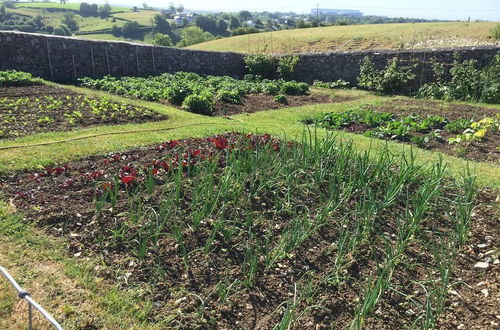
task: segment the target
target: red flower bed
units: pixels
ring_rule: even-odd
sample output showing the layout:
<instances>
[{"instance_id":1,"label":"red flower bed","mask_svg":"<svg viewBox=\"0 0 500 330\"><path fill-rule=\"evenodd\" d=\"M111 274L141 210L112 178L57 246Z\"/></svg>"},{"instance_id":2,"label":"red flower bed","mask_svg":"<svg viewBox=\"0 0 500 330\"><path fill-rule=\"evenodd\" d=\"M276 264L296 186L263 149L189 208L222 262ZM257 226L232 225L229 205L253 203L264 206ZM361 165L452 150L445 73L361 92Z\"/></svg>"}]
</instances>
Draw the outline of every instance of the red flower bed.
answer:
<instances>
[{"instance_id":1,"label":"red flower bed","mask_svg":"<svg viewBox=\"0 0 500 330\"><path fill-rule=\"evenodd\" d=\"M82 161L55 167L47 167L42 171L18 174L8 182L2 182L1 189L8 194L12 194L16 205L21 208L28 207L32 204L41 205L50 203L46 196L53 195L68 198L73 195L85 192L87 200L94 195L87 190L91 188L94 193L109 190L117 184L123 189L142 183L149 176L153 176L155 180L164 180L167 173L181 169L185 170L206 159L217 159L220 166L224 166L227 153L240 149L254 149L268 144L276 151L280 151L280 141L267 135L242 134L234 132L205 138L193 138L181 140L171 140L152 147L119 153L114 153L103 156L91 157Z\"/></svg>"}]
</instances>

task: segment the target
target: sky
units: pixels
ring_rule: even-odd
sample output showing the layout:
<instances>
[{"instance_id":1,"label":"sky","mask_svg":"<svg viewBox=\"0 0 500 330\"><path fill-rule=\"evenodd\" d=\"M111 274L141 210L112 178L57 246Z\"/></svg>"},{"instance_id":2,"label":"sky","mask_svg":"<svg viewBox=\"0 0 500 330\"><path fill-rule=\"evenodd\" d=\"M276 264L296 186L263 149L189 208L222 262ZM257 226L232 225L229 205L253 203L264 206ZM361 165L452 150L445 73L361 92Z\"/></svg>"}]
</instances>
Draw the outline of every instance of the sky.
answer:
<instances>
[{"instance_id":1,"label":"sky","mask_svg":"<svg viewBox=\"0 0 500 330\"><path fill-rule=\"evenodd\" d=\"M366 15L377 15L393 17L403 17L456 20L467 20L470 16L471 20L481 20L500 21L500 0L346 0L341 1L337 0L255 0L207 0L203 1L191 0L172 0L172 2L184 5L185 8L193 9L219 11L237 11L246 9L252 11L279 11L284 12L293 11L299 13L309 12L317 6L321 8L350 9L359 9ZM169 0L108 0L112 4L121 4L141 6L145 1L149 6L160 7L168 6Z\"/></svg>"}]
</instances>

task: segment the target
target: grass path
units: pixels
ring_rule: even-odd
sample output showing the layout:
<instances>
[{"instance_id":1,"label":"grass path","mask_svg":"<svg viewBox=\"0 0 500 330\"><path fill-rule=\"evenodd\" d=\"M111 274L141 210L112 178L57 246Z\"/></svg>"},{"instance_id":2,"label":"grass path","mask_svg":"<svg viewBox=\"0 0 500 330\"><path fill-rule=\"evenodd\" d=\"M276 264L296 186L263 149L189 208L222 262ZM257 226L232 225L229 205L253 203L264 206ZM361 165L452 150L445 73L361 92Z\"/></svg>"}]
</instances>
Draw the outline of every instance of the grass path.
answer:
<instances>
[{"instance_id":1,"label":"grass path","mask_svg":"<svg viewBox=\"0 0 500 330\"><path fill-rule=\"evenodd\" d=\"M162 328L161 324L146 323L145 317L150 306L141 298L141 294L148 291L148 287L134 287L123 290L111 286L96 274L105 267L95 259L81 259L69 256L63 240L53 238L25 223L14 212L13 206L6 201L0 203L0 265L6 267L25 288L67 328L76 328L97 322L105 329L149 329ZM111 126L103 126L72 131L52 133L43 133L0 142L0 147L64 140L93 134L112 133L135 130L135 133L112 135L44 146L0 150L0 174L15 170L38 168L50 164L61 163L94 154L128 149L172 139L179 139L192 136L203 136L230 131L259 132L292 139L300 139L304 131L304 126L300 121L311 115L329 111L340 111L359 104L373 104L383 102L389 98L361 91L335 91L333 95L354 97L352 101L333 104L323 104L238 115L230 118L212 118L194 114L156 103L128 99L102 92L70 87L74 91L97 97L105 97L147 107L169 116L167 121ZM375 151L387 146L393 153L402 154L416 152L420 163L432 162L441 157L450 165L450 173L459 174L468 163L464 160L434 152L413 148L397 143L371 139L363 136L339 132L339 139L350 139L360 151L370 148ZM23 329L26 324L25 314L26 306L16 298L13 290L0 279L0 328ZM479 185L500 189L500 167L487 163L476 163ZM139 132L143 130L160 129L171 128L171 130ZM321 137L328 133L319 129L316 134ZM45 323L35 323L41 325L40 329L44 329ZM317 90L323 94L331 91Z\"/></svg>"}]
</instances>

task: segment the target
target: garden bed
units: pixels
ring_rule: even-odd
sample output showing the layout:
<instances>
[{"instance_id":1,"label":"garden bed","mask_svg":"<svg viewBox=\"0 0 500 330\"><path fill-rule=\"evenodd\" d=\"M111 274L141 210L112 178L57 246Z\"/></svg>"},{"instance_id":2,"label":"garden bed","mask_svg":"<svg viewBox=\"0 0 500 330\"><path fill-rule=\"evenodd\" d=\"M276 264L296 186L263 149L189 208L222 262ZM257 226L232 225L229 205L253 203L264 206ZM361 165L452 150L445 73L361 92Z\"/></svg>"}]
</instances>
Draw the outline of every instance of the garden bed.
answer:
<instances>
[{"instance_id":1,"label":"garden bed","mask_svg":"<svg viewBox=\"0 0 500 330\"><path fill-rule=\"evenodd\" d=\"M379 106L367 106L361 109L354 109L339 113L333 113L320 116L317 120L318 125L328 128L340 129L354 133L363 134L372 137L411 143L425 149L440 151L452 155L476 161L490 161L496 163L500 160L500 109L469 105L429 101L405 99L388 100ZM309 123L314 123L315 119L305 121Z\"/></svg>"},{"instance_id":2,"label":"garden bed","mask_svg":"<svg viewBox=\"0 0 500 330\"><path fill-rule=\"evenodd\" d=\"M312 104L341 102L351 100L346 97L334 97L330 95L310 93L308 84L293 81L260 79L255 77L251 79L238 80L227 76L213 76L182 72L178 72L174 74L166 74L144 78L130 77L117 78L108 76L102 79L95 79L87 78L81 79L83 87L103 90L113 93L130 96L150 101L156 101L164 104L168 104L190 112L213 116L226 116L244 113L250 113L263 110L276 109L289 106L294 107Z\"/></svg>"},{"instance_id":3,"label":"garden bed","mask_svg":"<svg viewBox=\"0 0 500 330\"><path fill-rule=\"evenodd\" d=\"M306 328L345 327L361 324L371 328L408 327L414 323L435 322L440 311L444 321L457 319L459 314L448 308L448 285L457 278L440 278L437 265L451 268L458 252L470 254L466 244L475 191L471 177L462 182L446 180L441 166L426 171L409 160L402 162L386 153L376 161L355 152L349 143L338 144L331 138L316 144L287 143L270 137L230 133L211 137L169 141L151 147L93 157L40 171L27 171L4 175L0 182L0 189L26 219L67 240L69 253L76 258L88 256L101 257L106 267L95 269L110 281L125 288L148 283L152 289L143 299L151 302L150 322L171 321L163 326L187 328L270 328L274 326ZM485 233L491 234L490 245L498 241L498 225L486 204L494 202L491 193L481 191L477 200L484 203L472 216L472 244L483 243ZM478 316L467 314L459 321L468 325L485 324L494 320L494 307L480 299L469 302L484 313ZM477 278L475 272L461 272L461 282L474 285ZM496 265L479 275L494 282ZM381 295L377 294L376 278L385 279ZM374 294L378 297L372 307L363 304ZM425 302L429 305L434 314L426 313ZM461 266L472 268L469 260Z\"/></svg>"},{"instance_id":4,"label":"garden bed","mask_svg":"<svg viewBox=\"0 0 500 330\"><path fill-rule=\"evenodd\" d=\"M251 94L244 97L242 104L233 104L221 101L217 101L214 106L213 116L229 116L244 113L253 113L258 111L271 110L287 107L297 107L306 105L326 103L346 102L352 99L345 97L335 97L323 94L293 95L287 96L287 104L282 104L275 101L273 96L264 94Z\"/></svg>"},{"instance_id":5,"label":"garden bed","mask_svg":"<svg viewBox=\"0 0 500 330\"><path fill-rule=\"evenodd\" d=\"M44 85L37 86L13 87L0 88L0 138L11 138L38 133L70 130L99 125L107 125L131 123L140 123L150 121L165 120L167 117L149 109L111 101L106 99L95 99L61 88Z\"/></svg>"}]
</instances>

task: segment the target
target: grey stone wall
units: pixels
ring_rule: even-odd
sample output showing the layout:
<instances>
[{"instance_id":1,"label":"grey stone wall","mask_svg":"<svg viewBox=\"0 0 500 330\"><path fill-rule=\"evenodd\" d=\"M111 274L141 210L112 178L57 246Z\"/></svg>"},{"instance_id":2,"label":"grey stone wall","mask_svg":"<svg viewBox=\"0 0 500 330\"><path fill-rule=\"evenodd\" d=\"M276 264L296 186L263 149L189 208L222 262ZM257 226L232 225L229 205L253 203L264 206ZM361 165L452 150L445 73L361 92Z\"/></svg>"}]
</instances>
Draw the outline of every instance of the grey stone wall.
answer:
<instances>
[{"instance_id":1,"label":"grey stone wall","mask_svg":"<svg viewBox=\"0 0 500 330\"><path fill-rule=\"evenodd\" d=\"M172 48L123 42L99 41L7 31L0 31L0 70L13 69L29 72L46 79L61 82L68 82L80 77L101 77L105 75L125 76L130 75L134 76L158 74L165 72L188 71L206 74L242 77L245 73L243 54L227 52L212 52ZM360 61L366 56L371 56L374 63L380 68L384 67L389 59L399 56L402 61L418 64L415 70L417 78L408 88L410 90L425 82L431 81L433 77L430 62L433 57L443 63L452 64L455 51L460 54L461 59L477 59L480 66L487 65L500 50L499 46L447 49L408 50L400 51L395 50L379 51L312 53L299 54L300 59L295 74L295 80L311 82L316 79L326 81L341 79L348 81L354 86L359 72Z\"/></svg>"},{"instance_id":2,"label":"grey stone wall","mask_svg":"<svg viewBox=\"0 0 500 330\"><path fill-rule=\"evenodd\" d=\"M310 53L300 54L300 59L294 76L298 80L310 82L314 80L333 81L337 79L341 79L349 82L353 85L356 85L360 67L360 63L365 56L370 56L374 64L380 69L384 68L389 60L397 56L405 64L412 64L416 65L414 72L417 78L406 88L409 90L415 89L423 83L432 81L434 77L431 64L431 59L435 58L438 62L450 65L454 62L455 54L457 52L461 60L474 59L478 61L478 66L483 67L489 64L494 56L500 52L500 47L496 46L489 46L485 47L475 47L444 49L399 50L372 51L332 53Z\"/></svg>"},{"instance_id":3,"label":"grey stone wall","mask_svg":"<svg viewBox=\"0 0 500 330\"><path fill-rule=\"evenodd\" d=\"M37 76L47 79L60 82L67 82L82 77L101 77L105 75L126 76L136 76L158 74L165 72L188 71L206 74L227 75L241 77L245 70L242 55L233 53L197 51L123 42L97 41L82 39L6 31L0 31L0 70L13 69L29 72Z\"/></svg>"}]
</instances>

